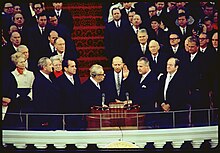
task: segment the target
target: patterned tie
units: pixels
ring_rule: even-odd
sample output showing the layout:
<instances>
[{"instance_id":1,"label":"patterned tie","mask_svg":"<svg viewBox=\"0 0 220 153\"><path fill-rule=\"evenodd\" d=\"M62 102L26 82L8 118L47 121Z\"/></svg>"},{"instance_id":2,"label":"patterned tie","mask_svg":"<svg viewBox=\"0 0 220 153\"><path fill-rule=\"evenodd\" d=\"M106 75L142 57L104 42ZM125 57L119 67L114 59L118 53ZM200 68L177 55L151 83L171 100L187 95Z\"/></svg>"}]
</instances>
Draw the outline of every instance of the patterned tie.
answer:
<instances>
[{"instance_id":1,"label":"patterned tie","mask_svg":"<svg viewBox=\"0 0 220 153\"><path fill-rule=\"evenodd\" d=\"M117 82L116 87L118 96L120 93L120 86L121 88L120 80L119 73L117 73Z\"/></svg>"}]
</instances>

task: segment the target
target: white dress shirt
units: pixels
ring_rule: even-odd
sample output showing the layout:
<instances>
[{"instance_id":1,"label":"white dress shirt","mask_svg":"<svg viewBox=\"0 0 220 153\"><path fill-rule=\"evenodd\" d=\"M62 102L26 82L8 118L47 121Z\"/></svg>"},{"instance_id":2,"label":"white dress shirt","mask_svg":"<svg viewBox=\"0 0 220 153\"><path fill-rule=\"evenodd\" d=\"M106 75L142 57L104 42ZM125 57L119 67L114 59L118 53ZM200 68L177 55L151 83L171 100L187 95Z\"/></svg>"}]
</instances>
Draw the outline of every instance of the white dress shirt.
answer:
<instances>
[{"instance_id":1,"label":"white dress shirt","mask_svg":"<svg viewBox=\"0 0 220 153\"><path fill-rule=\"evenodd\" d=\"M193 54L190 54L190 57L191 63L195 57L196 56L198 52L197 52Z\"/></svg>"},{"instance_id":2,"label":"white dress shirt","mask_svg":"<svg viewBox=\"0 0 220 153\"><path fill-rule=\"evenodd\" d=\"M119 28L121 25L121 20L116 21L114 20L116 27L118 26Z\"/></svg>"},{"instance_id":3,"label":"white dress shirt","mask_svg":"<svg viewBox=\"0 0 220 153\"><path fill-rule=\"evenodd\" d=\"M72 74L72 76L68 74L65 72L64 73L70 82L74 85L74 79Z\"/></svg>"},{"instance_id":4,"label":"white dress shirt","mask_svg":"<svg viewBox=\"0 0 220 153\"><path fill-rule=\"evenodd\" d=\"M204 53L206 51L207 47L203 48L200 47L200 51Z\"/></svg>"},{"instance_id":5,"label":"white dress shirt","mask_svg":"<svg viewBox=\"0 0 220 153\"><path fill-rule=\"evenodd\" d=\"M173 74L167 73L166 82L165 80L164 94L164 100L166 100L166 95L167 89L169 84L176 72L176 70ZM168 103L169 103L169 102L168 101Z\"/></svg>"},{"instance_id":6,"label":"white dress shirt","mask_svg":"<svg viewBox=\"0 0 220 153\"><path fill-rule=\"evenodd\" d=\"M95 85L99 90L100 88L100 87L99 83L95 81L91 76L90 79Z\"/></svg>"},{"instance_id":7,"label":"white dress shirt","mask_svg":"<svg viewBox=\"0 0 220 153\"><path fill-rule=\"evenodd\" d=\"M41 72L45 78L46 76L46 80L47 79L51 82L52 82L48 74L46 74L40 70L40 74Z\"/></svg>"},{"instance_id":8,"label":"white dress shirt","mask_svg":"<svg viewBox=\"0 0 220 153\"><path fill-rule=\"evenodd\" d=\"M140 82L141 84L142 82L151 71L151 68L147 73L142 75Z\"/></svg>"}]
</instances>

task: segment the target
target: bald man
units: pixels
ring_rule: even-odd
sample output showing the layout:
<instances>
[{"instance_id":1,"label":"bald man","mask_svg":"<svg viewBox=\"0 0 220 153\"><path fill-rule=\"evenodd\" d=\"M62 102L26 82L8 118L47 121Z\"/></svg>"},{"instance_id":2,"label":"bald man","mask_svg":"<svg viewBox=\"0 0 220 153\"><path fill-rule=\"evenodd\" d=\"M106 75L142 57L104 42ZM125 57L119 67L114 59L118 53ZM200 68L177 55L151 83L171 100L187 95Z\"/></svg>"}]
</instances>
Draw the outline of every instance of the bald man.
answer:
<instances>
[{"instance_id":1,"label":"bald man","mask_svg":"<svg viewBox=\"0 0 220 153\"><path fill-rule=\"evenodd\" d=\"M106 73L106 77L103 83L104 88L106 95L107 101L108 101L107 103L116 101L116 99L122 101L126 100L126 96L125 94L127 91L130 95L132 93L131 80L130 73L125 64L120 56L115 56L112 60L112 70Z\"/></svg>"},{"instance_id":2,"label":"bald man","mask_svg":"<svg viewBox=\"0 0 220 153\"><path fill-rule=\"evenodd\" d=\"M61 37L59 37L55 39L54 42L54 46L56 50L56 51L51 54L52 56L56 55L60 55L62 58L62 60L67 59L76 60L77 58L76 52L75 51L67 50L66 47L66 41Z\"/></svg>"},{"instance_id":3,"label":"bald man","mask_svg":"<svg viewBox=\"0 0 220 153\"><path fill-rule=\"evenodd\" d=\"M165 73L166 73L166 63L169 57L169 54L163 50L161 50L161 48L158 42L159 41L153 40L152 39L149 43L148 47L149 47L150 54L147 54L147 57L150 63L150 66L153 72L156 73L157 76L159 76Z\"/></svg>"}]
</instances>

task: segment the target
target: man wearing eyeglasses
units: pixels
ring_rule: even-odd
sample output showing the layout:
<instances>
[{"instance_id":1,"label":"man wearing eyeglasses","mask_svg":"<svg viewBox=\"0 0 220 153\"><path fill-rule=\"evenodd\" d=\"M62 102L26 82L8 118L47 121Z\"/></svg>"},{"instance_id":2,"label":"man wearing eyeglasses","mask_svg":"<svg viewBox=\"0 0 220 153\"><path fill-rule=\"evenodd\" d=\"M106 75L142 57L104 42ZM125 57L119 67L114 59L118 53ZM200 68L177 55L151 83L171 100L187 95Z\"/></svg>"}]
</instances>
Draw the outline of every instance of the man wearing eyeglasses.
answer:
<instances>
[{"instance_id":1,"label":"man wearing eyeglasses","mask_svg":"<svg viewBox=\"0 0 220 153\"><path fill-rule=\"evenodd\" d=\"M187 51L186 53L183 48L183 47L180 43L180 39L178 34L173 32L173 34L172 32L169 36L169 45L167 49L165 49L169 52L170 56L171 57L175 57L179 59L180 61L187 60L186 58L188 57Z\"/></svg>"},{"instance_id":2,"label":"man wearing eyeglasses","mask_svg":"<svg viewBox=\"0 0 220 153\"><path fill-rule=\"evenodd\" d=\"M82 84L80 93L81 93L82 96L81 97L82 105L81 105L83 108L83 112L90 112L90 108L93 106L101 106L102 104L102 95L104 92L102 81L105 79L105 74L102 66L97 64L95 64L91 66L89 70L90 72L90 77Z\"/></svg>"}]
</instances>

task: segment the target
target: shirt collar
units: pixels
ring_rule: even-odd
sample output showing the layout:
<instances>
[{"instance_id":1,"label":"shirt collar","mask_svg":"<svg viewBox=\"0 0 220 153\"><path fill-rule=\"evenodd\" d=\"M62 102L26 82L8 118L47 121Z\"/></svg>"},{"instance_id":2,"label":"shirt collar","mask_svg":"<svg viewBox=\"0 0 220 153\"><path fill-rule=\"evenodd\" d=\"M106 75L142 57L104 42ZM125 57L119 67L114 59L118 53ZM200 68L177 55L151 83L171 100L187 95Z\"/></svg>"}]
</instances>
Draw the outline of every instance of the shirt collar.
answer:
<instances>
[{"instance_id":1,"label":"shirt collar","mask_svg":"<svg viewBox=\"0 0 220 153\"><path fill-rule=\"evenodd\" d=\"M150 72L151 72L151 68L148 72L142 75L142 79L143 81Z\"/></svg>"},{"instance_id":2,"label":"shirt collar","mask_svg":"<svg viewBox=\"0 0 220 153\"><path fill-rule=\"evenodd\" d=\"M95 81L91 76L90 79L94 84L96 87L100 89L99 83Z\"/></svg>"},{"instance_id":3,"label":"shirt collar","mask_svg":"<svg viewBox=\"0 0 220 153\"><path fill-rule=\"evenodd\" d=\"M17 47L12 44L13 48L17 51Z\"/></svg>"},{"instance_id":4,"label":"shirt collar","mask_svg":"<svg viewBox=\"0 0 220 153\"><path fill-rule=\"evenodd\" d=\"M40 73L44 75L42 76L44 76L49 80L51 81L49 75L44 73L44 72L40 70Z\"/></svg>"}]
</instances>

